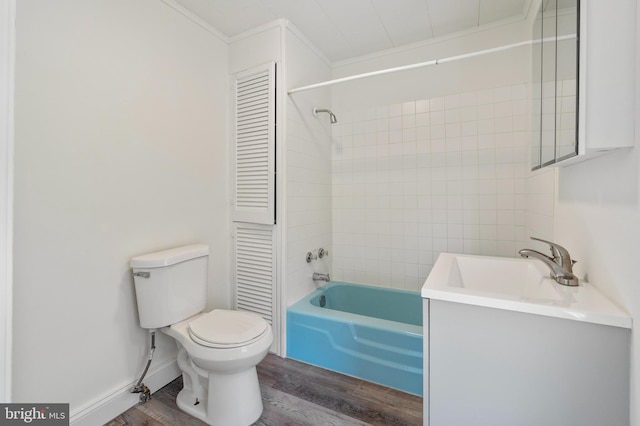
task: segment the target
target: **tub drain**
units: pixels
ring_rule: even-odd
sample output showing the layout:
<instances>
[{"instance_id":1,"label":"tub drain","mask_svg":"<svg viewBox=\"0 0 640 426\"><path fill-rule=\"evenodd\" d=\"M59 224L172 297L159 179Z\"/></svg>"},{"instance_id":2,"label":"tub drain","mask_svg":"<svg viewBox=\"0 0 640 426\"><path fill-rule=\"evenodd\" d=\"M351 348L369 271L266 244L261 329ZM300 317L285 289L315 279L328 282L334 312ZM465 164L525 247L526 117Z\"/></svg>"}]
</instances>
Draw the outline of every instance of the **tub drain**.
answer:
<instances>
[{"instance_id":1,"label":"tub drain","mask_svg":"<svg viewBox=\"0 0 640 426\"><path fill-rule=\"evenodd\" d=\"M326 303L326 296L324 295L320 295L319 302L320 307L325 307Z\"/></svg>"}]
</instances>

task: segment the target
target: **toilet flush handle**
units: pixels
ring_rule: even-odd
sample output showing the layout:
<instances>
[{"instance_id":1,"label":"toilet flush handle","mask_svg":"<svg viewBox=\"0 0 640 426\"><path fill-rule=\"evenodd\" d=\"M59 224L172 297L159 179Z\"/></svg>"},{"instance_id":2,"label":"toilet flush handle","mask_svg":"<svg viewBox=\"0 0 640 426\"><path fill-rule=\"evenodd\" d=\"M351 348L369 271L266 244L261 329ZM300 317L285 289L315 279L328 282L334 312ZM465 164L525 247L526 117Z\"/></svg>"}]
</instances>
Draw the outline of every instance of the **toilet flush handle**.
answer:
<instances>
[{"instance_id":1,"label":"toilet flush handle","mask_svg":"<svg viewBox=\"0 0 640 426\"><path fill-rule=\"evenodd\" d=\"M133 275L134 277L149 278L150 278L150 272L134 272Z\"/></svg>"}]
</instances>

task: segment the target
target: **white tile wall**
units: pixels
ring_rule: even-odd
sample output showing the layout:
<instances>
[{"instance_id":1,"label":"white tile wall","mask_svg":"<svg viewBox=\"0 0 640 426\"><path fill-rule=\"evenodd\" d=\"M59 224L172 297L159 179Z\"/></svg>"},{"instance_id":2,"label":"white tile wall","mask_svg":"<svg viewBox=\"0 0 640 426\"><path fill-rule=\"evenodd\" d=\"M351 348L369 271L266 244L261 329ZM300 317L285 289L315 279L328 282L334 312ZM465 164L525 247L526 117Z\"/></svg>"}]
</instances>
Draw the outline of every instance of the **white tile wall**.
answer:
<instances>
[{"instance_id":1,"label":"white tile wall","mask_svg":"<svg viewBox=\"0 0 640 426\"><path fill-rule=\"evenodd\" d=\"M280 128L285 137L277 141L282 157L277 165L278 175L282 184L275 197L282 203L278 225L282 230L282 251L277 254L283 266L281 287L285 303L288 307L317 288L322 283L311 280L313 272L330 273L333 250L331 242L332 233L331 186L331 128L328 115L324 114L313 116L313 107L325 108L331 106L329 89L301 93L295 96L283 96L283 124ZM298 32L288 25L284 38L287 60L283 62L286 80L281 87L296 87L315 82L327 80L332 76L330 67ZM305 259L307 252L315 250L321 247L329 251L330 257L308 263Z\"/></svg>"},{"instance_id":2,"label":"white tile wall","mask_svg":"<svg viewBox=\"0 0 640 426\"><path fill-rule=\"evenodd\" d=\"M354 111L336 111L340 122L333 126L332 183L333 270L334 279L418 291L422 285L439 253L444 251L488 255L515 256L527 237L526 221L528 164L527 87L523 84L375 107Z\"/></svg>"},{"instance_id":3,"label":"white tile wall","mask_svg":"<svg viewBox=\"0 0 640 426\"><path fill-rule=\"evenodd\" d=\"M555 195L554 190L556 186L556 168L545 168L532 174L527 181L526 214L525 220L527 227L527 236L534 236L549 240L553 240L554 232L554 199ZM527 247L533 248L534 243L529 240ZM542 249L547 250L546 246L542 243Z\"/></svg>"},{"instance_id":4,"label":"white tile wall","mask_svg":"<svg viewBox=\"0 0 640 426\"><path fill-rule=\"evenodd\" d=\"M331 262L333 258L331 239L332 228L331 191L331 135L328 120L317 119L311 115L312 103L299 108L292 105L287 122L286 181L286 271L287 289L286 293L287 305L290 305L316 288L319 284L312 281L313 272L331 273ZM309 263L305 259L306 253L321 247L329 251L330 257Z\"/></svg>"}]
</instances>

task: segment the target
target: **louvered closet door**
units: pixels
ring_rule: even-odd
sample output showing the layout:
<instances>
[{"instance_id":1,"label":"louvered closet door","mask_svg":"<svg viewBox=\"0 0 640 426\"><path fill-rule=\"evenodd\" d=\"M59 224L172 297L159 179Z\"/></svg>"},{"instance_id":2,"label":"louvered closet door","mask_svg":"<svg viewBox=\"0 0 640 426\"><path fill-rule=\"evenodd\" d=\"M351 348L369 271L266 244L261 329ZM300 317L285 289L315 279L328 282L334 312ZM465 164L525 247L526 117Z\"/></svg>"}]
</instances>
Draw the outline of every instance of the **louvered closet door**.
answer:
<instances>
[{"instance_id":1,"label":"louvered closet door","mask_svg":"<svg viewBox=\"0 0 640 426\"><path fill-rule=\"evenodd\" d=\"M235 85L236 92L235 137L235 205L233 221L267 224L274 224L275 220L275 63L270 63L259 67L237 74Z\"/></svg>"},{"instance_id":2,"label":"louvered closet door","mask_svg":"<svg viewBox=\"0 0 640 426\"><path fill-rule=\"evenodd\" d=\"M257 313L273 325L275 310L275 261L274 226L235 222L234 226L235 246L235 279L236 283L235 294L235 309Z\"/></svg>"}]
</instances>

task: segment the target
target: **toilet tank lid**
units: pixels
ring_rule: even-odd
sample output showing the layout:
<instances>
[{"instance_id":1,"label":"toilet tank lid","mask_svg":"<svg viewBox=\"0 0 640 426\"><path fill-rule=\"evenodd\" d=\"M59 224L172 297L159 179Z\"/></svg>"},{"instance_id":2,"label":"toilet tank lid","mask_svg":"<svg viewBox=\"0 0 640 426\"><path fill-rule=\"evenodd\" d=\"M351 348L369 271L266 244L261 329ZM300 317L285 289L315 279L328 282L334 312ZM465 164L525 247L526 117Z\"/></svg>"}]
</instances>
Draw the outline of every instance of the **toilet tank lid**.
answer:
<instances>
[{"instance_id":1,"label":"toilet tank lid","mask_svg":"<svg viewBox=\"0 0 640 426\"><path fill-rule=\"evenodd\" d=\"M188 260L200 257L207 256L209 253L209 246L202 244L196 244L192 245L184 246L133 257L130 261L130 268L155 268L168 266Z\"/></svg>"}]
</instances>

